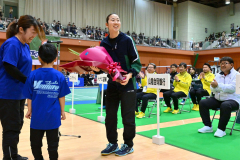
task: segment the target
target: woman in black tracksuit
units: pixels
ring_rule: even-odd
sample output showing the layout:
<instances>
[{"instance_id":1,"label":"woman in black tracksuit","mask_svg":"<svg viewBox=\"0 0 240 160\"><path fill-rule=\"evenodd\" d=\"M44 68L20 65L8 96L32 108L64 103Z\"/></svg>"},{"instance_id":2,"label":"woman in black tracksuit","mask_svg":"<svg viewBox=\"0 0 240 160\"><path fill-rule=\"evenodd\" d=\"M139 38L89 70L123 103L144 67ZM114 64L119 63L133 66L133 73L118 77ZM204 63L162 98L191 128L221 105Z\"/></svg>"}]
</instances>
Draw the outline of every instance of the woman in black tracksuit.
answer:
<instances>
[{"instance_id":1,"label":"woman in black tracksuit","mask_svg":"<svg viewBox=\"0 0 240 160\"><path fill-rule=\"evenodd\" d=\"M116 82L109 77L106 99L106 116L105 123L107 135L107 138L109 142L106 149L101 152L102 155L108 155L114 153L119 156L123 156L129 154L133 152L133 139L135 136L135 119L136 93L135 91L136 87L136 83L135 76L139 73L141 69L141 65L138 53L134 42L131 37L119 31L121 26L121 23L118 14L111 14L107 16L106 22L106 26L109 30L109 36L102 40L100 46L103 46L108 52L112 58L114 62L119 62L123 70L127 71L126 78L125 80ZM121 102L121 113L123 121L124 129L123 137L124 139L124 145L119 150L117 140L118 135L117 132L117 114L119 106L119 102ZM94 67L90 67L96 72L101 72L98 68Z\"/></svg>"}]
</instances>

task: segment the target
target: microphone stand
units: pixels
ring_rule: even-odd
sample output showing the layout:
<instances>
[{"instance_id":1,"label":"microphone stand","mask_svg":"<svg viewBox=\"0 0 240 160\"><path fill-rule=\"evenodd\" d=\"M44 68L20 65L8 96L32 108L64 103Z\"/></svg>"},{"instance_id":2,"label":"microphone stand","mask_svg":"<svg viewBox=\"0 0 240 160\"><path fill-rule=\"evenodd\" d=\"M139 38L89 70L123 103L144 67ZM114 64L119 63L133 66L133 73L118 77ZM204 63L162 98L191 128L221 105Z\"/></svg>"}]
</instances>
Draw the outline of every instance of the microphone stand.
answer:
<instances>
[{"instance_id":1,"label":"microphone stand","mask_svg":"<svg viewBox=\"0 0 240 160\"><path fill-rule=\"evenodd\" d=\"M58 48L60 43L62 43L63 41L47 41L47 43L56 43L57 46L57 57L60 57L60 54L58 54ZM81 136L80 135L62 135L59 130L59 136L77 137L77 138L81 138ZM58 58L57 58L57 71L59 66L59 61ZM59 55L59 56L58 56Z\"/></svg>"}]
</instances>

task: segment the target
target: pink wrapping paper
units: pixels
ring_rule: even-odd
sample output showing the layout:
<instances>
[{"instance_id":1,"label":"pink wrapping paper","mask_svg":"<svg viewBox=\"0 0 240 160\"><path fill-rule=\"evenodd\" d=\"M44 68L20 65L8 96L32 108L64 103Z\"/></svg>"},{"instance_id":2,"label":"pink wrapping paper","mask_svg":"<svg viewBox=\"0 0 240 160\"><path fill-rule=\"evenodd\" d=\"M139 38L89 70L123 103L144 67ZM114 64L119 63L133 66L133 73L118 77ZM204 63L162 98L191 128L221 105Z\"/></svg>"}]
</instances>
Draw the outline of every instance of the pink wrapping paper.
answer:
<instances>
[{"instance_id":1,"label":"pink wrapping paper","mask_svg":"<svg viewBox=\"0 0 240 160\"><path fill-rule=\"evenodd\" d=\"M80 55L80 60L68 63L60 66L61 67L62 67L70 72L78 72L85 71L87 72L92 71L90 67L90 66L94 66L104 71L107 71L111 76L113 81L116 81L116 79L123 80L126 78L122 76L127 73L127 72L122 69L119 63L113 61L111 57L108 53L104 47L102 47L96 46L98 47L90 48L89 48L83 51Z\"/></svg>"}]
</instances>

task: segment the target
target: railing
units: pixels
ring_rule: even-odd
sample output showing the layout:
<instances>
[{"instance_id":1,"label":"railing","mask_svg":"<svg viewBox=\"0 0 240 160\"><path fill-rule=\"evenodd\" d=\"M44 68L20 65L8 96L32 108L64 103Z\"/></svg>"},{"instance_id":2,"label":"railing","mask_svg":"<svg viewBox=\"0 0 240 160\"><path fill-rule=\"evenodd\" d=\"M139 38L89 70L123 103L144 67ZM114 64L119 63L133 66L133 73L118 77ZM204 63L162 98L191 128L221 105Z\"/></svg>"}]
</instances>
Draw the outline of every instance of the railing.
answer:
<instances>
[{"instance_id":1,"label":"railing","mask_svg":"<svg viewBox=\"0 0 240 160\"><path fill-rule=\"evenodd\" d=\"M197 42L181 41L166 38L154 37L147 36L143 35L138 35L134 34L130 36L134 39L136 45L147 46L155 47L172 49L185 50L193 51L202 50L207 50L216 49L227 48L240 47L240 37L237 37L236 34L229 35L225 38L221 37L214 40ZM46 24L49 26L48 35L57 36L64 38L78 39L83 40L94 40L99 41L103 39L105 34L108 32L101 30L102 31L97 30L102 34L97 35L95 31L89 33L86 29L76 28L67 28L67 26L58 26L56 27L51 24ZM4 22L10 21L13 19L4 19ZM2 28L3 31L6 28ZM1 23L0 25L0 30L1 28Z\"/></svg>"}]
</instances>

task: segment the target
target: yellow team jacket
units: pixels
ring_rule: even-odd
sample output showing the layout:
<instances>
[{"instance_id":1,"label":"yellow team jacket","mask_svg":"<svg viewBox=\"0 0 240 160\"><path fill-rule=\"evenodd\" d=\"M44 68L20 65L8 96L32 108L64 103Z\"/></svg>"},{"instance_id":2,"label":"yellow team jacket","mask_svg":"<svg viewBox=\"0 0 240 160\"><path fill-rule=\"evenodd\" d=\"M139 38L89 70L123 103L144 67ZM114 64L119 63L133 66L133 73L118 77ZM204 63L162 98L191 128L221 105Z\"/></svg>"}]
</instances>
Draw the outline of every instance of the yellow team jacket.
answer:
<instances>
[{"instance_id":1,"label":"yellow team jacket","mask_svg":"<svg viewBox=\"0 0 240 160\"><path fill-rule=\"evenodd\" d=\"M208 91L209 95L211 95L211 91L210 86L211 83L215 77L215 75L209 72L205 73L205 78L202 78L201 81L203 85L203 89ZM199 80L200 75L198 78Z\"/></svg>"},{"instance_id":2,"label":"yellow team jacket","mask_svg":"<svg viewBox=\"0 0 240 160\"><path fill-rule=\"evenodd\" d=\"M182 73L180 73L176 75L179 78L180 82L176 82L175 79L173 83L174 89L173 91L176 92L178 92L182 91L183 92L187 95L188 95L189 89L190 85L191 87L192 78L190 74L186 71L181 74Z\"/></svg>"},{"instance_id":3,"label":"yellow team jacket","mask_svg":"<svg viewBox=\"0 0 240 160\"><path fill-rule=\"evenodd\" d=\"M157 88L147 88L147 91L144 93L153 93L157 95ZM144 79L142 79L141 83L142 87L146 86L147 84L147 77L146 75ZM155 74L157 73L152 73Z\"/></svg>"}]
</instances>

